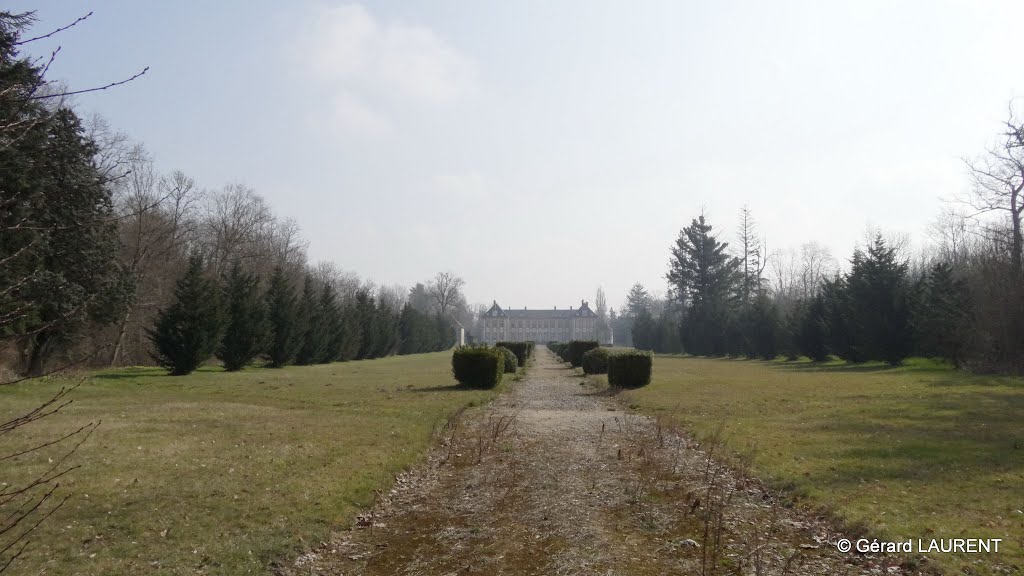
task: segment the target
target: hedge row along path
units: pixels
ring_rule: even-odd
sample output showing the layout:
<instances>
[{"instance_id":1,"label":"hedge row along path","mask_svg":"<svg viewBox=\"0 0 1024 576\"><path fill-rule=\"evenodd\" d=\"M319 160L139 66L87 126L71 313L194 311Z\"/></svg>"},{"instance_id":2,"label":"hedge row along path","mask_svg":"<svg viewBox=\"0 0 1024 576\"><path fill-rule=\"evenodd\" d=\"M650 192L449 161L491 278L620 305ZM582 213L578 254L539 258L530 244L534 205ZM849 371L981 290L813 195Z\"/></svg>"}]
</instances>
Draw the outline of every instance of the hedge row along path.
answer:
<instances>
[{"instance_id":1,"label":"hedge row along path","mask_svg":"<svg viewBox=\"0 0 1024 576\"><path fill-rule=\"evenodd\" d=\"M582 376L560 364L552 353L540 347L526 377L491 405L454 417L438 434L437 446L422 467L398 478L393 489L353 526L277 570L281 574L445 575L450 574L699 574L717 552L718 573L754 573L759 562L762 574L911 574L894 559L838 553L833 544L840 536L829 523L803 510L781 506L757 481L709 461L703 448L685 436L661 428L652 418L630 414L607 395L582 386ZM716 505L722 497L730 500L726 506Z\"/></svg>"}]
</instances>

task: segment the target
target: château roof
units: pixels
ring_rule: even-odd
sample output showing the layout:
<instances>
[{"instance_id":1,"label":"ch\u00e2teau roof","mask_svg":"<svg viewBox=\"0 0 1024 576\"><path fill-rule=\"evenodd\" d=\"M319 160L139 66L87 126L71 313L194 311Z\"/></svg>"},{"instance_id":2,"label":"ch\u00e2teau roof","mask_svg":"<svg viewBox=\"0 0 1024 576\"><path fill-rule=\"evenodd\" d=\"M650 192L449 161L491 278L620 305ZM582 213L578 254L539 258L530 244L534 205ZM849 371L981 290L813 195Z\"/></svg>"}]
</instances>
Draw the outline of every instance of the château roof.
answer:
<instances>
[{"instance_id":1,"label":"ch\u00e2teau roof","mask_svg":"<svg viewBox=\"0 0 1024 576\"><path fill-rule=\"evenodd\" d=\"M514 319L562 319L578 317L596 317L596 315L589 307L587 302L581 300L581 306L574 310L571 306L567 309L529 309L525 308L521 309L502 309L495 301L492 306L484 315L486 317L504 317Z\"/></svg>"}]
</instances>

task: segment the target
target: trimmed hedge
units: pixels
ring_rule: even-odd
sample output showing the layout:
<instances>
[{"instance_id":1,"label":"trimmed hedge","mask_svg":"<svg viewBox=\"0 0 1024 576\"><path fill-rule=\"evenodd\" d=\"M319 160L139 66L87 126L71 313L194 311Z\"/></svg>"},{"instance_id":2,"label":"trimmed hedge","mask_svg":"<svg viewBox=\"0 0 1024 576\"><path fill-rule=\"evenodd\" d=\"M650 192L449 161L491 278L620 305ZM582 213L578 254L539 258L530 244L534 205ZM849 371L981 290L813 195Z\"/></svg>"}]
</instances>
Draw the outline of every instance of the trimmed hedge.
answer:
<instances>
[{"instance_id":1,"label":"trimmed hedge","mask_svg":"<svg viewBox=\"0 0 1024 576\"><path fill-rule=\"evenodd\" d=\"M493 388L501 382L505 366L505 357L498 349L484 346L464 346L455 349L452 359L452 368L455 379L462 385L477 388Z\"/></svg>"},{"instance_id":2,"label":"trimmed hedge","mask_svg":"<svg viewBox=\"0 0 1024 576\"><path fill-rule=\"evenodd\" d=\"M532 344L525 341L501 341L494 344L498 347L503 347L509 349L516 355L519 365L525 366L527 358L532 354Z\"/></svg>"},{"instance_id":3,"label":"trimmed hedge","mask_svg":"<svg viewBox=\"0 0 1024 576\"><path fill-rule=\"evenodd\" d=\"M571 363L573 367L577 367L581 366L582 360L582 356L589 350L599 347L599 342L593 341L573 340L568 343L565 355L562 356L566 361Z\"/></svg>"},{"instance_id":4,"label":"trimmed hedge","mask_svg":"<svg viewBox=\"0 0 1024 576\"><path fill-rule=\"evenodd\" d=\"M653 357L651 353L645 351L629 350L608 355L608 381L610 386L621 388L638 388L649 384L651 380Z\"/></svg>"},{"instance_id":5,"label":"trimmed hedge","mask_svg":"<svg viewBox=\"0 0 1024 576\"><path fill-rule=\"evenodd\" d=\"M604 374L608 373L608 357L614 353L607 348L599 347L594 349L589 350L583 354L581 364L585 374Z\"/></svg>"},{"instance_id":6,"label":"trimmed hedge","mask_svg":"<svg viewBox=\"0 0 1024 576\"><path fill-rule=\"evenodd\" d=\"M498 346L495 348L502 353L504 358L504 373L515 373L518 369L519 363L516 354L511 350L502 346Z\"/></svg>"}]
</instances>

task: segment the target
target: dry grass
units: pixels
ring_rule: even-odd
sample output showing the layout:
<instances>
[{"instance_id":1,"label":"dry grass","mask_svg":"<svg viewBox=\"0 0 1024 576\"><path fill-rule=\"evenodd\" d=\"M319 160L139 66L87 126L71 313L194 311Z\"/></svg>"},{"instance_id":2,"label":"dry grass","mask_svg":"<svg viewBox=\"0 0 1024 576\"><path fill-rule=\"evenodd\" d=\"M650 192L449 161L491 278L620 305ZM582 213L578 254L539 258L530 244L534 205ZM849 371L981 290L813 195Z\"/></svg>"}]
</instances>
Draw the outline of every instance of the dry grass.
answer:
<instances>
[{"instance_id":1,"label":"dry grass","mask_svg":"<svg viewBox=\"0 0 1024 576\"><path fill-rule=\"evenodd\" d=\"M756 454L753 472L815 505L831 509L851 525L868 527L874 536L906 540L912 538L994 537L1004 539L998 556L936 557L938 564L957 569L970 566L974 573L996 573L995 564L1024 566L1024 381L1018 378L973 376L921 361L901 368L867 365L858 366L706 359L660 356L656 359L652 385L629 393L629 403L653 414L671 416L700 438L709 438L723 422L726 442L733 451Z\"/></svg>"},{"instance_id":2,"label":"dry grass","mask_svg":"<svg viewBox=\"0 0 1024 576\"><path fill-rule=\"evenodd\" d=\"M63 414L25 428L15 444L50 438L99 418L103 424L75 457L82 465L61 489L75 493L73 499L35 534L34 542L13 573L82 574L129 574L260 573L326 537L332 528L350 525L357 510L373 503L375 492L388 486L396 474L419 459L427 446L433 429L458 407L487 401L494 393L456 388L450 373L450 352L318 366L250 370L232 375L210 367L187 377L170 377L147 367L97 373L74 392L74 402ZM0 388L0 418L28 410L58 389L63 382L51 380ZM41 454L3 469L5 483L31 473L46 463L47 455Z\"/></svg>"}]
</instances>

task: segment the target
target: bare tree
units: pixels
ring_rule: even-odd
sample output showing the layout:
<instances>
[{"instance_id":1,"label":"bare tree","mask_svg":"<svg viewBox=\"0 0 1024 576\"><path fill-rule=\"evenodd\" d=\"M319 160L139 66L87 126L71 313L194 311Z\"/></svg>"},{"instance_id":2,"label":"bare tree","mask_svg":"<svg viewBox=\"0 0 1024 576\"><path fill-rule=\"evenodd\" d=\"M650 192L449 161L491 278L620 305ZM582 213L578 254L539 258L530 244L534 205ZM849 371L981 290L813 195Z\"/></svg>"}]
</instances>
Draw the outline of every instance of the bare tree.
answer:
<instances>
[{"instance_id":1,"label":"bare tree","mask_svg":"<svg viewBox=\"0 0 1024 576\"><path fill-rule=\"evenodd\" d=\"M459 304L466 302L460 290L465 283L463 279L450 272L439 272L427 286L428 292L433 299L437 306L439 313L444 316L455 311Z\"/></svg>"},{"instance_id":2,"label":"bare tree","mask_svg":"<svg viewBox=\"0 0 1024 576\"><path fill-rule=\"evenodd\" d=\"M54 416L72 401L67 397L77 386L64 387L47 401L27 412L0 423L0 469L4 480L0 487L0 573L8 570L29 546L33 532L68 501L70 494L60 494L61 480L77 467L69 461L100 423L92 422L58 437L41 439L26 433L14 433L40 420ZM62 87L57 91L44 77L60 49L55 50L44 64L18 53L19 47L36 40L50 37L85 20L89 14L44 35L26 39L21 36L36 21L33 13L17 14L0 10L0 41L4 48L0 57L0 66L6 70L23 65L33 70L28 82L6 82L0 92L0 152L9 152L27 136L60 114L67 114L61 108L64 98L73 94L102 90L131 81L144 74L145 70L127 79L94 88L71 90ZM8 239L10 235L31 231L37 238L19 242L4 243L6 249L0 256L0 301L10 305L0 308L0 332L21 337L26 335L20 324L23 317L35 304L20 298L20 290L36 279L38 270L23 273L17 262L43 249L45 242L37 240L45 235L76 228L74 218L59 221L45 220L37 223L25 218L2 218L0 232ZM12 215L15 207L39 191L29 188L15 192L9 180L0 184L0 214ZM47 322L42 329L50 329L73 322L83 306L91 306L98 294L90 294L66 312ZM23 463L33 457L46 458L47 464L41 473L17 473L25 468ZM97 162L98 176L101 182L117 170L103 172L104 164ZM37 149L30 160L39 161L44 154ZM20 439L28 437L28 445ZM7 384L24 381L27 377Z\"/></svg>"},{"instance_id":3,"label":"bare tree","mask_svg":"<svg viewBox=\"0 0 1024 576\"><path fill-rule=\"evenodd\" d=\"M1009 240L1007 244L1013 272L1019 276L1022 271L1022 252L1024 245L1021 220L1024 209L1024 121L1018 118L1011 102L1008 118L1003 124L1003 130L997 143L990 146L982 156L974 160L965 159L971 178L971 190L963 201L974 210L967 216L974 218L1001 213L1009 219ZM985 228L989 231L993 231L986 221Z\"/></svg>"},{"instance_id":4,"label":"bare tree","mask_svg":"<svg viewBox=\"0 0 1024 576\"><path fill-rule=\"evenodd\" d=\"M595 298L597 320L597 335L599 342L604 343L610 342L611 329L608 316L608 307L605 293L602 287L598 286Z\"/></svg>"},{"instance_id":5,"label":"bare tree","mask_svg":"<svg viewBox=\"0 0 1024 576\"><path fill-rule=\"evenodd\" d=\"M251 188L239 183L233 183L225 186L219 191L210 195L202 228L203 241L209 256L208 260L215 273L226 270L229 265L236 261L248 261L260 255L260 240L269 235L274 228L274 216L264 199Z\"/></svg>"},{"instance_id":6,"label":"bare tree","mask_svg":"<svg viewBox=\"0 0 1024 576\"><path fill-rule=\"evenodd\" d=\"M742 274L741 295L744 302L749 302L751 295L759 292L763 286L763 274L768 260L764 240L758 236L757 224L749 207L744 205L741 210L738 231L741 267Z\"/></svg>"},{"instance_id":7,"label":"bare tree","mask_svg":"<svg viewBox=\"0 0 1024 576\"><path fill-rule=\"evenodd\" d=\"M187 243L192 240L197 228L195 212L201 195L192 179L179 171L158 178L155 173L152 159L142 146L135 146L122 163L128 168L127 177L120 179L115 190L115 205L119 213L119 229L122 247L120 258L123 267L137 286L119 321L108 364L114 366L122 355L130 320L141 311L151 312L166 302L170 295L169 289L178 273L185 254ZM140 322L136 323L139 334L149 323L149 314L143 314Z\"/></svg>"}]
</instances>

